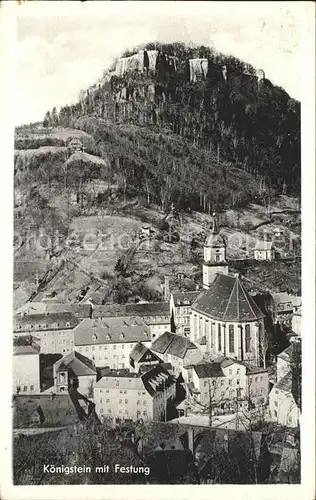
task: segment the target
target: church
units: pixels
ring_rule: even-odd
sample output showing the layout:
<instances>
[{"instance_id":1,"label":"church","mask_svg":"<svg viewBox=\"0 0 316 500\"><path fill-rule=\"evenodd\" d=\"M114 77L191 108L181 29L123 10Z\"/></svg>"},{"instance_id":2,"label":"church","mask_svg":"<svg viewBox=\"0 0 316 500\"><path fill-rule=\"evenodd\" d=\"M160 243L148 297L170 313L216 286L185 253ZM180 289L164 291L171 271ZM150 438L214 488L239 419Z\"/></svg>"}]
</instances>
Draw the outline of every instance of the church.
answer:
<instances>
[{"instance_id":1,"label":"church","mask_svg":"<svg viewBox=\"0 0 316 500\"><path fill-rule=\"evenodd\" d=\"M252 298L245 289L238 274L230 275L226 258L226 243L218 228L215 213L211 233L207 239L204 249L203 278L203 286L205 290L198 295L191 308L190 323L190 337L192 342L199 343L205 336L206 352L213 358L220 356L225 356L239 360L248 362L253 365L260 366L262 357L260 345L264 334L264 315Z\"/></svg>"}]
</instances>

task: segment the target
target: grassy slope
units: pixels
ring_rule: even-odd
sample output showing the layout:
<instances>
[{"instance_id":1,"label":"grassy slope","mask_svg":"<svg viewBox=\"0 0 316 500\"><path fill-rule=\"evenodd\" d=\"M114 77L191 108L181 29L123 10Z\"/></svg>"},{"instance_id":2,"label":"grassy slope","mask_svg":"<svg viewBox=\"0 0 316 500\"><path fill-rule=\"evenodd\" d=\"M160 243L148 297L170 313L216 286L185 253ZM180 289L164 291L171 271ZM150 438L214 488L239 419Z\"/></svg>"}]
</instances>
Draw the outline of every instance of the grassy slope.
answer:
<instances>
[{"instance_id":1,"label":"grassy slope","mask_svg":"<svg viewBox=\"0 0 316 500\"><path fill-rule=\"evenodd\" d=\"M157 229L157 225L164 215L155 205L145 208L136 203L124 203L119 200L100 207L94 206L77 217L75 210L71 216L70 231L76 231L80 236L80 246L69 246L64 252L67 258L80 262L85 269L99 275L105 271L112 274L117 257L125 252L128 244L134 237L136 232L145 221ZM140 273L148 273L148 280L153 288L158 289L166 274L173 276L180 270L189 276L200 271L199 258L200 250L197 250L195 259L190 253L190 243L192 236L203 231L207 232L211 222L210 215L197 212L187 213L180 211L181 223L179 230L182 242L174 244L163 242L146 242L140 245L129 267L138 281ZM185 143L176 136L171 135L171 141L165 135L161 140L161 135L138 127L124 126L111 127L107 124L104 128L109 140L98 144L103 157L107 156L111 160L123 150L126 157L133 159L134 163L150 168L153 160L148 153L147 146L164 141L168 160L182 158L186 147ZM250 241L250 247L254 245L255 239L262 236L262 228L255 231L250 231L249 227L269 219L262 205L251 204L238 212L230 208L221 215L223 233L228 237L234 234ZM34 250L23 247L15 256L16 262L15 282L20 284L15 296L15 305L22 305L34 289L34 266L39 269L40 277L47 265L44 252L34 253ZM89 277L77 269L76 272L66 269L49 284L45 293L56 292L62 300L74 300L82 288L89 283ZM287 271L284 266L276 265L272 272L273 279L264 273L261 265L246 272L251 278L262 281L267 280L272 288L278 281L278 272L286 282ZM67 202L65 193L59 189L51 189L50 194L50 202L66 219ZM228 177L238 184L238 190L243 183L253 184L254 180L249 174L237 169L228 169ZM288 197L280 197L271 208L273 212L296 208L295 199ZM245 251L232 245L228 249L228 257L232 259L245 257ZM287 226L288 215L280 215L278 221L271 223L268 228ZM190 161L200 159L198 149L189 147L187 151ZM297 266L289 272L291 281L300 282L299 270ZM210 171L217 180L216 187L219 183L213 157L209 155L211 162ZM295 236L299 236L299 227L288 229L288 233ZM31 266L24 266L27 260L37 260ZM83 236L89 244L83 248L82 242ZM192 281L188 280L188 286L195 286ZM112 243L109 238L111 234L115 237ZM156 273L154 278L149 278L152 272ZM279 289L284 289L281 282ZM154 148L150 154L154 155ZM59 137L63 135L62 129Z\"/></svg>"}]
</instances>

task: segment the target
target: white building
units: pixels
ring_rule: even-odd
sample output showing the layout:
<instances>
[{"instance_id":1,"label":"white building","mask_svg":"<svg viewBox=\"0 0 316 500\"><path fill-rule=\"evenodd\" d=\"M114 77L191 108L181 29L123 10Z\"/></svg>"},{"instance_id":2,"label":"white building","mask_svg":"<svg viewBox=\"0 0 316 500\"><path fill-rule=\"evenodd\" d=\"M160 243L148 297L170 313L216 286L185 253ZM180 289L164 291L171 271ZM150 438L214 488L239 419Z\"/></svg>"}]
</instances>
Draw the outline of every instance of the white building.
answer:
<instances>
[{"instance_id":1,"label":"white building","mask_svg":"<svg viewBox=\"0 0 316 500\"><path fill-rule=\"evenodd\" d=\"M59 360L53 365L54 389L57 394L62 393L67 393L70 387L76 388L83 396L93 397L93 388L96 382L96 369L93 362L88 358L75 351L68 354Z\"/></svg>"},{"instance_id":2,"label":"white building","mask_svg":"<svg viewBox=\"0 0 316 500\"><path fill-rule=\"evenodd\" d=\"M13 394L35 394L40 393L40 373L39 350L33 346L27 345L25 346L19 346L14 348L13 359Z\"/></svg>"},{"instance_id":3,"label":"white building","mask_svg":"<svg viewBox=\"0 0 316 500\"><path fill-rule=\"evenodd\" d=\"M204 406L208 406L212 404L213 413L220 413L235 412L237 407L248 411L250 403L257 407L262 407L268 403L269 383L269 379L267 370L260 369L236 360L222 357L215 360L209 363L205 362L201 362L188 368L188 390L189 394Z\"/></svg>"},{"instance_id":4,"label":"white building","mask_svg":"<svg viewBox=\"0 0 316 500\"><path fill-rule=\"evenodd\" d=\"M75 350L92 360L96 367L103 367L107 366L113 369L121 369L125 368L129 369L130 363L130 353L137 343L143 343L146 347L151 347L151 335L150 330L146 323L140 318L136 317L109 317L102 319L85 319L74 329L74 334Z\"/></svg>"},{"instance_id":5,"label":"white building","mask_svg":"<svg viewBox=\"0 0 316 500\"><path fill-rule=\"evenodd\" d=\"M273 242L258 240L256 243L254 250L254 259L257 260L266 260L270 261L275 259L275 249L273 245Z\"/></svg>"},{"instance_id":6,"label":"white building","mask_svg":"<svg viewBox=\"0 0 316 500\"><path fill-rule=\"evenodd\" d=\"M297 341L291 344L287 349L278 355L277 364L277 383L272 389L269 395L269 403L271 420L283 425L290 427L296 427L299 425L301 392L301 343Z\"/></svg>"},{"instance_id":7,"label":"white building","mask_svg":"<svg viewBox=\"0 0 316 500\"><path fill-rule=\"evenodd\" d=\"M176 387L175 380L160 364L153 367L141 375L130 373L116 371L108 374L98 381L94 389L95 410L101 420L120 421L155 420L157 421L166 419L166 412L169 402L175 398Z\"/></svg>"},{"instance_id":8,"label":"white building","mask_svg":"<svg viewBox=\"0 0 316 500\"><path fill-rule=\"evenodd\" d=\"M192 304L196 299L201 292L199 291L186 291L182 292L172 292L170 296L170 303L171 321L173 322L175 329L175 333L186 337L190 337L190 320L191 308Z\"/></svg>"},{"instance_id":9,"label":"white building","mask_svg":"<svg viewBox=\"0 0 316 500\"><path fill-rule=\"evenodd\" d=\"M151 302L149 303L144 303L126 304L122 305L114 304L99 306L95 306L92 314L92 318L97 319L104 319L108 317L118 317L135 316L141 318L144 322L150 328L151 338L153 340L161 335L166 331L170 331L171 327L171 318L169 302Z\"/></svg>"},{"instance_id":10,"label":"white building","mask_svg":"<svg viewBox=\"0 0 316 500\"><path fill-rule=\"evenodd\" d=\"M45 354L50 353L54 354L57 353L63 354L72 352L74 345L74 329L81 321L73 314L68 312L48 313L29 315L25 314L15 316L14 321L14 336L24 336L27 334L37 337L40 341L40 352Z\"/></svg>"}]
</instances>

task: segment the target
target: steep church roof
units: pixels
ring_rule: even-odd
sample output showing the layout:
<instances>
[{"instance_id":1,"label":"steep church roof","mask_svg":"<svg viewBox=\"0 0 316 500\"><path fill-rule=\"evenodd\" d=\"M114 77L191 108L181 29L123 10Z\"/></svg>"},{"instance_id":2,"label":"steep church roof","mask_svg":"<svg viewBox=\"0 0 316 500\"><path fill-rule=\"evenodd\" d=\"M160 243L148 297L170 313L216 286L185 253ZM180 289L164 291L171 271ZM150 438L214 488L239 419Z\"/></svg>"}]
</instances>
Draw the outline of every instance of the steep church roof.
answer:
<instances>
[{"instance_id":1,"label":"steep church roof","mask_svg":"<svg viewBox=\"0 0 316 500\"><path fill-rule=\"evenodd\" d=\"M200 294L192 306L192 310L205 314L216 320L234 322L243 322L254 321L265 316L245 289L238 276L230 276L219 274L215 279L208 290Z\"/></svg>"}]
</instances>

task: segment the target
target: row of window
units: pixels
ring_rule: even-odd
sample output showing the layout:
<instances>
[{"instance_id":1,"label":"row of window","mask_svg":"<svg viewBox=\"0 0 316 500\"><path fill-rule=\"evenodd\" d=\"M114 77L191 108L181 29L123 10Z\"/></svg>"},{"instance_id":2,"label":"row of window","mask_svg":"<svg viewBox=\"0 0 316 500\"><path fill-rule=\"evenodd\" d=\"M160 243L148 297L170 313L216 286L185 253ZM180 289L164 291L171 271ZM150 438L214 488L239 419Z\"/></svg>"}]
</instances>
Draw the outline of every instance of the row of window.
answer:
<instances>
[{"instance_id":1,"label":"row of window","mask_svg":"<svg viewBox=\"0 0 316 500\"><path fill-rule=\"evenodd\" d=\"M21 386L17 386L16 388L16 392L18 393L23 392L28 392L28 386L24 385L23 387L22 385L22 392L21 390ZM34 385L30 385L29 389L31 393L32 392L34 391Z\"/></svg>"},{"instance_id":2,"label":"row of window","mask_svg":"<svg viewBox=\"0 0 316 500\"><path fill-rule=\"evenodd\" d=\"M142 411L144 412L138 411L137 410L137 415L140 415L147 416L147 411ZM101 415L102 414L104 413L104 409L102 407L100 410ZM107 411L108 414L111 414L113 410L109 409ZM124 412L127 416L128 414L128 410L125 410ZM119 414L122 414L123 412L123 410L119 410Z\"/></svg>"},{"instance_id":3,"label":"row of window","mask_svg":"<svg viewBox=\"0 0 316 500\"><path fill-rule=\"evenodd\" d=\"M68 327L74 326L69 322L65 322L67 323L65 324L60 325L59 323L47 324L38 324L32 325L34 324L26 325L26 328L30 328L31 329L36 328L34 329L40 330L41 328L45 329L52 328L57 328L61 327L65 328L65 326ZM20 331L22 329L22 325L17 325L17 327Z\"/></svg>"}]
</instances>

